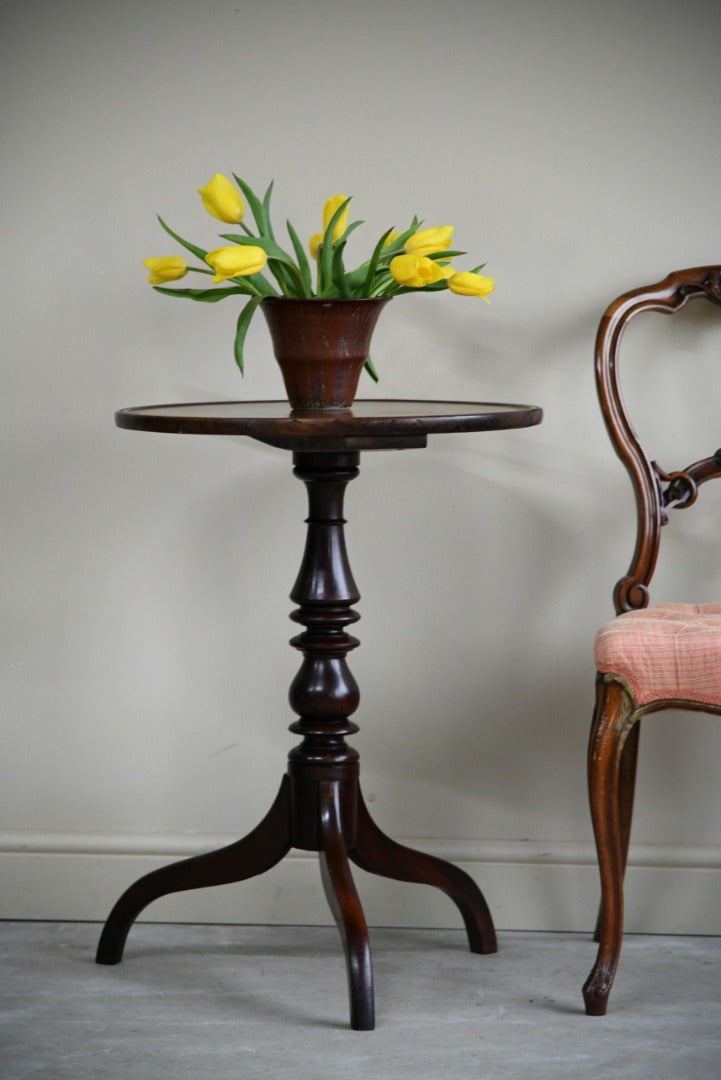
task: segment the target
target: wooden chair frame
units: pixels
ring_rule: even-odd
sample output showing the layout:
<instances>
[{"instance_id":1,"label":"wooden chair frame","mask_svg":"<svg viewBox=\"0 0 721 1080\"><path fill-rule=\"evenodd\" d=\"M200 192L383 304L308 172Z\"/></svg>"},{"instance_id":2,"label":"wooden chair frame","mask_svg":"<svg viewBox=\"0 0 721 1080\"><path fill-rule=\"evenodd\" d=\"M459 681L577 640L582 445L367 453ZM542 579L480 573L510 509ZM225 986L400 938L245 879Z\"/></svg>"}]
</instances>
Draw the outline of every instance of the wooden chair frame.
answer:
<instances>
[{"instance_id":1,"label":"wooden chair frame","mask_svg":"<svg viewBox=\"0 0 721 1080\"><path fill-rule=\"evenodd\" d=\"M644 311L677 312L693 299L702 298L721 305L721 266L707 266L672 272L661 282L625 293L611 304L602 317L597 334L595 358L596 385L606 427L615 450L629 474L634 491L637 514L636 547L627 573L617 583L613 594L616 615L649 606L649 586L656 566L662 529L671 510L690 507L696 500L700 486L710 479L721 477L721 450L678 471L666 472L647 456L630 421L620 390L618 356L622 335L630 319ZM623 882L630 836L641 716L669 708L721 713L721 709L691 701L659 700L637 706L630 687L619 675L597 673L596 702L588 749L588 781L590 805L599 863L602 897L595 937L599 944L596 962L582 990L587 1014L604 1015L621 950L623 927Z\"/></svg>"}]
</instances>

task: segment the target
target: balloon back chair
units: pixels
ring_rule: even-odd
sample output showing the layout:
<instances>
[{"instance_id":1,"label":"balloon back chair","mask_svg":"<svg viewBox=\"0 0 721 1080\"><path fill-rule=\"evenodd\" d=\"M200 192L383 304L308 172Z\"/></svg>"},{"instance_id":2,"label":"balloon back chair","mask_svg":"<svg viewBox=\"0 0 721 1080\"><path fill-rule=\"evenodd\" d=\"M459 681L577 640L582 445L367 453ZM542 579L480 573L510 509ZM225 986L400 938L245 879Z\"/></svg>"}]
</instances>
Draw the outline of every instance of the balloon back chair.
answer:
<instances>
[{"instance_id":1,"label":"balloon back chair","mask_svg":"<svg viewBox=\"0 0 721 1080\"><path fill-rule=\"evenodd\" d=\"M588 1015L604 1015L619 959L623 928L623 882L630 832L641 716L668 708L721 713L721 603L702 604L668 603L649 606L649 586L656 564L662 528L667 524L670 510L691 507L703 482L721 476L721 450L680 470L668 473L646 454L629 419L620 390L618 360L621 337L629 320L645 310L673 314L697 298L721 305L721 265L675 271L659 283L623 294L608 307L599 324L595 358L597 389L606 426L616 453L629 473L635 496L637 515L636 546L628 572L614 587L615 618L599 631L594 645L597 671L596 700L588 752L589 796L600 871L602 897L596 936L599 946L596 962L582 990Z\"/></svg>"}]
</instances>

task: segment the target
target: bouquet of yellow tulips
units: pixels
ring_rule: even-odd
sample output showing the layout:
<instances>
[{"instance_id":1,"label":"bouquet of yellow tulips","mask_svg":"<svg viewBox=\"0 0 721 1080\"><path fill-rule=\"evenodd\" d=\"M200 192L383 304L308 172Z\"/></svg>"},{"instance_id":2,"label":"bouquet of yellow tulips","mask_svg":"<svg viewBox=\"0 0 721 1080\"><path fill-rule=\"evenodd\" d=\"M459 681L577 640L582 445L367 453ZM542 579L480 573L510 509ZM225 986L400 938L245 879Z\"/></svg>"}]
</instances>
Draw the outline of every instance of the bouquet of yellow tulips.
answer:
<instances>
[{"instance_id":1,"label":"bouquet of yellow tulips","mask_svg":"<svg viewBox=\"0 0 721 1080\"><path fill-rule=\"evenodd\" d=\"M344 266L344 252L349 237L362 221L348 222L350 198L340 194L328 198L323 209L323 230L309 238L309 253L316 263L315 288L309 260L290 220L286 224L294 256L277 244L270 217L271 183L261 200L244 180L234 175L235 185L220 172L198 191L207 212L224 223L240 227L238 232L220 235L231 244L208 251L182 238L159 217L160 224L171 237L203 264L193 267L180 255L145 258L149 282L161 293L211 304L230 296L243 295L249 298L238 317L234 353L239 369L243 372L243 347L249 324L260 302L269 295L299 298L342 298L387 297L420 290L427 292L449 289L456 294L486 298L495 289L494 279L480 274L483 264L470 271L456 271L450 260L465 253L451 249L453 226L421 228L422 223L416 216L402 233L390 227L378 240L369 259L350 272ZM212 288L165 288L166 283L184 278L189 271L212 276ZM246 201L254 218L257 234L244 223Z\"/></svg>"}]
</instances>

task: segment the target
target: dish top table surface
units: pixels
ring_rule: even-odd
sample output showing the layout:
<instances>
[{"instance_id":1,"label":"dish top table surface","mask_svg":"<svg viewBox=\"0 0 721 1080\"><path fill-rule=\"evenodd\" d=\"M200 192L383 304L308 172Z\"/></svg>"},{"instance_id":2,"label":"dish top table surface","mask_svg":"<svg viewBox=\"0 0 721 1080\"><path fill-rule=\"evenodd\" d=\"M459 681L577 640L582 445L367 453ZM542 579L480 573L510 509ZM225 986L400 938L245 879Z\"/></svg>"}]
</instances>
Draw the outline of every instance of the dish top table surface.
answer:
<instances>
[{"instance_id":1,"label":"dish top table surface","mask_svg":"<svg viewBox=\"0 0 721 1080\"><path fill-rule=\"evenodd\" d=\"M247 436L280 448L298 451L375 449L425 446L429 434L479 431L529 427L541 423L543 413L539 407L519 404L440 401L367 399L357 401L347 410L293 411L286 401L228 401L155 405L122 409L116 413L116 425L127 429L173 433Z\"/></svg>"}]
</instances>

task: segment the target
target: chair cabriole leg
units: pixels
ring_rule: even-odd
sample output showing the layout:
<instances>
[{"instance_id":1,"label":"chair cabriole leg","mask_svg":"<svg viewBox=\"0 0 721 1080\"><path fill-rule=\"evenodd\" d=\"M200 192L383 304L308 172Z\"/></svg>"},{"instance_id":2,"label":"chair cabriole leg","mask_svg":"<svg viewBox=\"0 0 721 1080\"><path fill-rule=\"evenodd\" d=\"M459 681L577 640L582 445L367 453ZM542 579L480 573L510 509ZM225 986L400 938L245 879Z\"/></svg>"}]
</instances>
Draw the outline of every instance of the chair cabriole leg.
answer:
<instances>
[{"instance_id":1,"label":"chair cabriole leg","mask_svg":"<svg viewBox=\"0 0 721 1080\"><path fill-rule=\"evenodd\" d=\"M624 746L636 720L631 700L624 686L617 682L598 679L597 700L589 744L588 761L588 781L590 806L598 857L602 893L599 947L595 964L583 988L587 1015L604 1015L617 966L622 942L623 922L623 884L624 858L619 800L619 779Z\"/></svg>"},{"instance_id":2,"label":"chair cabriole leg","mask_svg":"<svg viewBox=\"0 0 721 1080\"><path fill-rule=\"evenodd\" d=\"M622 872L625 877L632 822L641 721L637 720L629 732L621 754L619 766L619 821L622 855ZM603 905L599 905L598 917L594 935L594 942L600 942L601 929L603 921Z\"/></svg>"}]
</instances>

